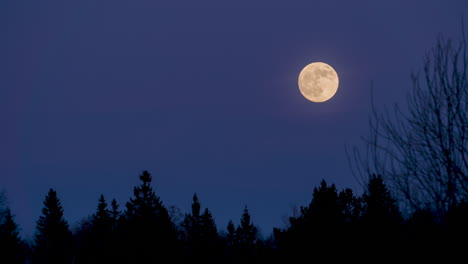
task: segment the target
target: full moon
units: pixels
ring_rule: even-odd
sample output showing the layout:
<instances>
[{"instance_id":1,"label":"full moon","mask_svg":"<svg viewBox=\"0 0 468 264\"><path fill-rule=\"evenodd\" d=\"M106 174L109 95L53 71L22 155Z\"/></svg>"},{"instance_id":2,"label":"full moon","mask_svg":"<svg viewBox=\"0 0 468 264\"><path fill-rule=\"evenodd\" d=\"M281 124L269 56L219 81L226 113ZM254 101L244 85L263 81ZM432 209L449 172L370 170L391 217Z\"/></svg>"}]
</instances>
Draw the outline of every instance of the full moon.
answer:
<instances>
[{"instance_id":1,"label":"full moon","mask_svg":"<svg viewBox=\"0 0 468 264\"><path fill-rule=\"evenodd\" d=\"M307 99L313 102L324 102L328 100L333 97L336 93L338 88L339 82L338 76L335 70L329 65L325 63L321 62L316 62L310 64L303 68L299 75L298 82L299 89L303 96Z\"/></svg>"}]
</instances>

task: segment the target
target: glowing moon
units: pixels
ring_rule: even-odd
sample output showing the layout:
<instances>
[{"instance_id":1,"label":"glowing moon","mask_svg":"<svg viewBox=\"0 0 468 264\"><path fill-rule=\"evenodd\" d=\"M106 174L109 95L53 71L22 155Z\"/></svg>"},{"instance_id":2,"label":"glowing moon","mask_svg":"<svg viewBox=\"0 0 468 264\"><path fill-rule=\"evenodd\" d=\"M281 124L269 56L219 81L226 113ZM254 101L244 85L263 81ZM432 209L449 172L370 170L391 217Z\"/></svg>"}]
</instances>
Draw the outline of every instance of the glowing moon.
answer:
<instances>
[{"instance_id":1,"label":"glowing moon","mask_svg":"<svg viewBox=\"0 0 468 264\"><path fill-rule=\"evenodd\" d=\"M335 70L329 65L325 63L320 62L316 62L310 64L303 68L299 75L298 84L300 91L305 98L311 101L316 102L324 102L328 100L333 97L336 93L338 88L339 82L338 76Z\"/></svg>"}]
</instances>

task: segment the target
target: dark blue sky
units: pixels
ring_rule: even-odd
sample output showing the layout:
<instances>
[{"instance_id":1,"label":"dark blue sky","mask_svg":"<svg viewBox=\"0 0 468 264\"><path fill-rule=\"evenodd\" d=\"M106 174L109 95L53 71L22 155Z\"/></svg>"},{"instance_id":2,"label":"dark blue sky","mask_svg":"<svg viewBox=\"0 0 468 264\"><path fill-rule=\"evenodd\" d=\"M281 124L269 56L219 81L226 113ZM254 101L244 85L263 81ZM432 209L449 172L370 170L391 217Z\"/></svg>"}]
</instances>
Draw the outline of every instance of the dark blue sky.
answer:
<instances>
[{"instance_id":1,"label":"dark blue sky","mask_svg":"<svg viewBox=\"0 0 468 264\"><path fill-rule=\"evenodd\" d=\"M459 37L461 16L468 11L467 0L439 1L192 1L120 0L40 1L0 0L0 188L5 190L14 214L26 237L32 234L46 193L51 186L57 190L64 206L66 218L74 228L80 220L94 211L100 194L116 199L123 205L129 198L142 170L147 169L153 174L155 190L167 206L176 205L185 213L189 210L193 193L198 192L202 205L212 210L219 228L224 230L229 218L238 223L243 207L248 205L254 221L267 236L274 226L282 227L292 205L304 205L310 201L313 187L323 178L341 188L361 189L348 168L344 145L360 144L360 136L366 135L370 101L370 82L374 81L375 97L378 104L402 102L411 83L409 74L421 66L423 55L434 43L438 33ZM326 103L312 103L303 98L297 87L297 77L303 67L313 61L323 61L333 66L341 78L337 95Z\"/></svg>"}]
</instances>

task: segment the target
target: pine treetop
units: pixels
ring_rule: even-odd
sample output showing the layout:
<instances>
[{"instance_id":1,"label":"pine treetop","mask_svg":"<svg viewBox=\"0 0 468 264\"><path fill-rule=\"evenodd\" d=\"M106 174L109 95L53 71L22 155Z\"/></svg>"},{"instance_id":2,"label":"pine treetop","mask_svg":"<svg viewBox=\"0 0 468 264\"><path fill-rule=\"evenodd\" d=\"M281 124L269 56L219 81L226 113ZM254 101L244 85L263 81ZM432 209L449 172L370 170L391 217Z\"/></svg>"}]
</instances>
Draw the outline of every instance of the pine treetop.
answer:
<instances>
[{"instance_id":1,"label":"pine treetop","mask_svg":"<svg viewBox=\"0 0 468 264\"><path fill-rule=\"evenodd\" d=\"M43 202L44 206L42 210L42 214L37 222L37 230L39 231L39 235L45 232L49 229L62 229L62 231L67 232L69 227L67 221L63 217L63 209L61 205L60 200L58 199L56 191L51 188L46 196L44 203Z\"/></svg>"},{"instance_id":2,"label":"pine treetop","mask_svg":"<svg viewBox=\"0 0 468 264\"><path fill-rule=\"evenodd\" d=\"M10 241L8 242L13 243L16 245L20 245L21 243L21 239L20 237L17 223L14 221L14 217L11 213L11 211L9 207L8 207L4 210L3 215L4 213L1 225L0 223L0 240L3 241Z\"/></svg>"}]
</instances>

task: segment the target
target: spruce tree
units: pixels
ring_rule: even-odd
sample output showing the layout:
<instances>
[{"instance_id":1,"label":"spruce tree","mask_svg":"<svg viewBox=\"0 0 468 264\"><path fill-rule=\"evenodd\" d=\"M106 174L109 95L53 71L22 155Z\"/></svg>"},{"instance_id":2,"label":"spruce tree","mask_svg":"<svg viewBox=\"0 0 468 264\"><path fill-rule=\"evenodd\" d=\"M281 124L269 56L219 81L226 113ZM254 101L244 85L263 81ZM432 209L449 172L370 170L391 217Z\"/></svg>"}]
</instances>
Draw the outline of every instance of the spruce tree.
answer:
<instances>
[{"instance_id":1,"label":"spruce tree","mask_svg":"<svg viewBox=\"0 0 468 264\"><path fill-rule=\"evenodd\" d=\"M247 208L247 206L245 206L240 222L239 226L238 226L236 231L238 246L236 247L238 256L237 258L239 263L253 263L256 261L257 253L256 247L257 245L257 229L251 221L251 217Z\"/></svg>"},{"instance_id":2,"label":"spruce tree","mask_svg":"<svg viewBox=\"0 0 468 264\"><path fill-rule=\"evenodd\" d=\"M7 207L3 213L3 216L0 222L0 251L2 252L0 255L0 259L2 263L17 264L24 263L25 257L25 252L24 244L21 239L19 235L18 226L14 220L14 218L11 213L10 208Z\"/></svg>"},{"instance_id":3,"label":"spruce tree","mask_svg":"<svg viewBox=\"0 0 468 264\"><path fill-rule=\"evenodd\" d=\"M371 225L378 226L397 225L402 222L402 217L398 207L395 199L391 196L390 192L385 184L381 175L375 175L375 174L370 177L366 192L363 195L363 202L364 206L363 211L363 219L367 225Z\"/></svg>"},{"instance_id":4,"label":"spruce tree","mask_svg":"<svg viewBox=\"0 0 468 264\"><path fill-rule=\"evenodd\" d=\"M403 243L401 235L401 225L403 220L395 199L391 195L381 176L379 175L371 175L366 191L363 195L363 212L362 219L364 235L363 238L368 240L364 242L373 250L384 250L384 245L389 246L400 245ZM382 244L382 246L377 248L377 244Z\"/></svg>"},{"instance_id":5,"label":"spruce tree","mask_svg":"<svg viewBox=\"0 0 468 264\"><path fill-rule=\"evenodd\" d=\"M200 213L201 207L198 198L196 194L194 194L193 199L192 205L191 207L192 209L190 214L186 214L182 223L184 241L186 245L189 256L190 255L194 254L194 247L199 246L200 238L202 229L201 222L201 217Z\"/></svg>"},{"instance_id":6,"label":"spruce tree","mask_svg":"<svg viewBox=\"0 0 468 264\"><path fill-rule=\"evenodd\" d=\"M238 244L237 241L237 234L235 226L231 219L229 221L227 227L226 241L228 246L233 246Z\"/></svg>"},{"instance_id":7,"label":"spruce tree","mask_svg":"<svg viewBox=\"0 0 468 264\"><path fill-rule=\"evenodd\" d=\"M322 180L319 188L314 188L312 201L309 207L309 217L311 217L311 220L320 230L337 228L337 226L340 222L342 220L341 217L340 207L338 199L338 195L337 190L334 184L328 186L325 180Z\"/></svg>"},{"instance_id":8,"label":"spruce tree","mask_svg":"<svg viewBox=\"0 0 468 264\"><path fill-rule=\"evenodd\" d=\"M110 214L112 222L112 229L115 230L120 220L121 214L121 213L119 210L119 206L116 200L114 198L111 203L111 209Z\"/></svg>"},{"instance_id":9,"label":"spruce tree","mask_svg":"<svg viewBox=\"0 0 468 264\"><path fill-rule=\"evenodd\" d=\"M37 222L35 238L35 243L33 255L33 263L38 264L57 264L70 263L71 259L71 233L68 224L63 217L63 210L55 190L50 189L45 198L42 214Z\"/></svg>"},{"instance_id":10,"label":"spruce tree","mask_svg":"<svg viewBox=\"0 0 468 264\"><path fill-rule=\"evenodd\" d=\"M134 196L126 203L125 220L125 224L123 232L123 238L126 243L129 258L127 263L152 263L160 261L163 259L178 257L177 252L178 248L177 233L175 227L171 221L167 210L160 199L153 190L151 184L152 179L149 171L144 171L139 177L142 183L138 186L134 188Z\"/></svg>"},{"instance_id":11,"label":"spruce tree","mask_svg":"<svg viewBox=\"0 0 468 264\"><path fill-rule=\"evenodd\" d=\"M186 256L189 260L197 262L203 260L206 262L214 262L219 254L219 246L218 235L215 223L210 212L206 207L203 214L200 214L201 210L201 205L196 194L193 197L192 210L190 214L186 214L182 225L184 232L184 239L186 252Z\"/></svg>"},{"instance_id":12,"label":"spruce tree","mask_svg":"<svg viewBox=\"0 0 468 264\"><path fill-rule=\"evenodd\" d=\"M338 197L338 201L339 209L343 218L344 223L349 224L354 224L359 220L362 213L362 203L361 199L355 196L351 188L346 188L339 193Z\"/></svg>"},{"instance_id":13,"label":"spruce tree","mask_svg":"<svg viewBox=\"0 0 468 264\"><path fill-rule=\"evenodd\" d=\"M251 221L251 217L248 211L247 205L246 207L245 205L241 219L240 223L236 231L238 239L239 242L241 246L247 247L251 247L255 244L257 237L257 230L253 223Z\"/></svg>"},{"instance_id":14,"label":"spruce tree","mask_svg":"<svg viewBox=\"0 0 468 264\"><path fill-rule=\"evenodd\" d=\"M109 261L109 257L111 253L111 247L110 247L112 231L112 219L111 214L107 207L107 203L102 193L99 199L97 208L96 212L92 215L90 223L90 229L89 240L91 254L90 258L92 261L92 263L104 263Z\"/></svg>"},{"instance_id":15,"label":"spruce tree","mask_svg":"<svg viewBox=\"0 0 468 264\"><path fill-rule=\"evenodd\" d=\"M293 261L297 261L308 256L310 249L313 248L323 253L324 249L336 248L337 244L336 237L341 233L344 220L341 209L337 191L335 185L328 185L325 180L322 180L319 187L314 187L313 192L312 199L308 206L302 206L300 210L300 214L289 218L290 226L285 230L275 229L274 232L277 242L283 253L293 257Z\"/></svg>"},{"instance_id":16,"label":"spruce tree","mask_svg":"<svg viewBox=\"0 0 468 264\"><path fill-rule=\"evenodd\" d=\"M239 244L236 227L235 226L232 220L229 220L228 224L227 225L227 232L224 237L224 247L225 245L224 254L226 259L223 263L236 263L238 262L239 250Z\"/></svg>"},{"instance_id":17,"label":"spruce tree","mask_svg":"<svg viewBox=\"0 0 468 264\"><path fill-rule=\"evenodd\" d=\"M207 242L207 244L211 246L214 244L218 243L218 234L215 222L213 218L211 213L208 208L205 208L204 212L201 216L201 222L202 228L203 240Z\"/></svg>"},{"instance_id":18,"label":"spruce tree","mask_svg":"<svg viewBox=\"0 0 468 264\"><path fill-rule=\"evenodd\" d=\"M96 213L93 214L91 218L91 222L92 228L96 234L105 235L111 231L112 227L112 218L111 213L107 208L107 204L106 200L102 194L101 194L97 208Z\"/></svg>"}]
</instances>

